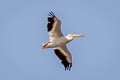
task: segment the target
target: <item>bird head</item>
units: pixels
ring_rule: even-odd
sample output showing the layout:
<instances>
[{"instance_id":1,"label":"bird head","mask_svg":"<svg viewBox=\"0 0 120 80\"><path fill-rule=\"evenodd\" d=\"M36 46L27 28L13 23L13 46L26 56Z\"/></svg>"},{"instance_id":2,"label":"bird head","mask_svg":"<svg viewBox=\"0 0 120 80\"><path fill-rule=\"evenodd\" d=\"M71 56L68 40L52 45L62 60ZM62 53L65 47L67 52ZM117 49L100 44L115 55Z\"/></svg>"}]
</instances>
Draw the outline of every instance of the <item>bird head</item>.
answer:
<instances>
[{"instance_id":1,"label":"bird head","mask_svg":"<svg viewBox=\"0 0 120 80\"><path fill-rule=\"evenodd\" d=\"M65 37L70 41L74 39L72 38L83 37L84 37L84 35L80 35L74 34L69 34Z\"/></svg>"}]
</instances>

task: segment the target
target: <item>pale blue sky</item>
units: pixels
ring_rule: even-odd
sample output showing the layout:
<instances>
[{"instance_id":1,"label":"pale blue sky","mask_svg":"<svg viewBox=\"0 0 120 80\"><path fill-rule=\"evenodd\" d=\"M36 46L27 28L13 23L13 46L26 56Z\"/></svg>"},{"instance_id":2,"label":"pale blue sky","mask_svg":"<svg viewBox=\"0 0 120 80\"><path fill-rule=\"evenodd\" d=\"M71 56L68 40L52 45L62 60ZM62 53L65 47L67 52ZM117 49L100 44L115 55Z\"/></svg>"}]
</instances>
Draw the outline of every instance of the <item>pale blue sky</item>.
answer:
<instances>
[{"instance_id":1,"label":"pale blue sky","mask_svg":"<svg viewBox=\"0 0 120 80\"><path fill-rule=\"evenodd\" d=\"M120 80L120 23L120 0L0 0L0 80ZM83 38L74 39L70 44L69 42L68 47L73 57L73 66L71 71L65 71L63 66L61 65L59 59L55 55L52 49L42 50L41 47L42 43L48 41L48 34L46 30L47 20L47 15L49 11L53 11L62 22L62 30L65 36L70 33L81 34L87 35Z\"/></svg>"}]
</instances>

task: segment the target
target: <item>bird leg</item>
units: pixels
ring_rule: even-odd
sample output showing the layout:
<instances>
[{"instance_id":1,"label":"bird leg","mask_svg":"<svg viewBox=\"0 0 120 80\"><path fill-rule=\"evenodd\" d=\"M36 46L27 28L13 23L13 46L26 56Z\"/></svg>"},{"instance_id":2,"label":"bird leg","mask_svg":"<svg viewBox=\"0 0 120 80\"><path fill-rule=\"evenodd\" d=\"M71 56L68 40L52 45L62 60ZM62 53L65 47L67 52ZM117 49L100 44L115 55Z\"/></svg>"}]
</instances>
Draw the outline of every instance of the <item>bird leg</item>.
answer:
<instances>
[{"instance_id":1,"label":"bird leg","mask_svg":"<svg viewBox=\"0 0 120 80\"><path fill-rule=\"evenodd\" d=\"M50 43L52 42L49 41L47 42L42 45L43 50L45 47L46 49L46 46Z\"/></svg>"}]
</instances>

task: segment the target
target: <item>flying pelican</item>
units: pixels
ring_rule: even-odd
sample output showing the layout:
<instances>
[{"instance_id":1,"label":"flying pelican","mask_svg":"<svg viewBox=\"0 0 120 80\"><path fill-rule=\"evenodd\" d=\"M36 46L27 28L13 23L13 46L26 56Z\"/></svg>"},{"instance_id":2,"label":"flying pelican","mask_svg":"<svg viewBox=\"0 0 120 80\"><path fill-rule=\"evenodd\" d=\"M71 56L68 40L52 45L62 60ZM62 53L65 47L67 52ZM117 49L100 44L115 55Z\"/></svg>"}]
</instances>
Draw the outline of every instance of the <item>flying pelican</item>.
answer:
<instances>
[{"instance_id":1,"label":"flying pelican","mask_svg":"<svg viewBox=\"0 0 120 80\"><path fill-rule=\"evenodd\" d=\"M65 68L65 70L70 70L72 66L72 57L66 46L66 44L72 41L74 39L72 38L78 37L82 37L85 35L82 35L68 34L65 38L61 31L61 22L55 15L52 11L50 13L49 11L48 17L49 15L48 19L47 30L48 31L50 36L49 35L50 40L42 45L43 50L45 48L53 48L56 55L61 61L62 65L63 64Z\"/></svg>"}]
</instances>

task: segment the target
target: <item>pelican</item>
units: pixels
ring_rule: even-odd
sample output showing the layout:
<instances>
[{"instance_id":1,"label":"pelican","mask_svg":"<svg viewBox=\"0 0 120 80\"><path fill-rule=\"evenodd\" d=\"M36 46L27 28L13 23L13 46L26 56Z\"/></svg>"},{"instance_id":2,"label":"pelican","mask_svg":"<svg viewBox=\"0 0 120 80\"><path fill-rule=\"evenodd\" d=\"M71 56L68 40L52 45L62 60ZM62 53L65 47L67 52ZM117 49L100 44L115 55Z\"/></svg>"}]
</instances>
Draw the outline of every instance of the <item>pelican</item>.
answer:
<instances>
[{"instance_id":1,"label":"pelican","mask_svg":"<svg viewBox=\"0 0 120 80\"><path fill-rule=\"evenodd\" d=\"M61 31L61 22L55 15L52 11L50 13L49 11L48 18L47 30L49 33L49 41L43 44L42 47L43 49L48 48L53 48L56 55L61 61L61 62L64 66L65 70L70 70L72 66L72 58L71 54L67 48L67 46L66 48L67 43L71 42L73 39L74 38L81 37L85 36L83 35L69 34L66 36L65 37Z\"/></svg>"}]
</instances>

